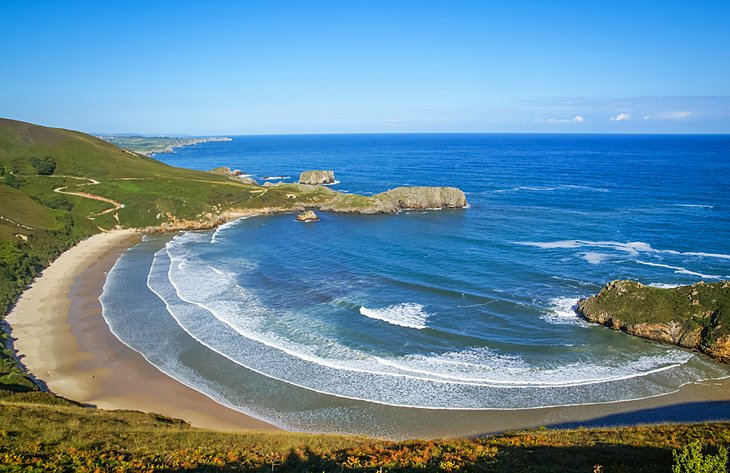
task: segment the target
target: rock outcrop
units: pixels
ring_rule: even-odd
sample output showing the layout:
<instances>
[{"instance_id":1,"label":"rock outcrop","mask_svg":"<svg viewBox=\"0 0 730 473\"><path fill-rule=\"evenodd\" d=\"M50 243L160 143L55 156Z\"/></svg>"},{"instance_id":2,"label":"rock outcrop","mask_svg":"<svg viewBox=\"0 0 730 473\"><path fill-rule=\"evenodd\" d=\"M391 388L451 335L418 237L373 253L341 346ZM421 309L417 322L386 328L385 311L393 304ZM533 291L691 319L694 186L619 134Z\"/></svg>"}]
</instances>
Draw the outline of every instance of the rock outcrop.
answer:
<instances>
[{"instance_id":1,"label":"rock outcrop","mask_svg":"<svg viewBox=\"0 0 730 473\"><path fill-rule=\"evenodd\" d=\"M331 198L320 206L321 210L339 213L366 214L390 214L405 210L456 208L463 208L467 206L466 196L461 190L451 187L400 187L372 196L366 196L354 194L344 194L333 191Z\"/></svg>"},{"instance_id":2,"label":"rock outcrop","mask_svg":"<svg viewBox=\"0 0 730 473\"><path fill-rule=\"evenodd\" d=\"M259 184L256 180L248 176L237 176L235 179L243 183L243 184L254 185L258 186Z\"/></svg>"},{"instance_id":3,"label":"rock outcrop","mask_svg":"<svg viewBox=\"0 0 730 473\"><path fill-rule=\"evenodd\" d=\"M399 210L414 209L430 209L453 208L462 208L467 206L467 201L464 192L459 189L452 187L399 187L374 196L385 202L392 202Z\"/></svg>"},{"instance_id":4,"label":"rock outcrop","mask_svg":"<svg viewBox=\"0 0 730 473\"><path fill-rule=\"evenodd\" d=\"M208 172L225 176L245 184L258 186L259 184L256 180L250 177L245 175L240 169L236 169L232 170L226 166L222 166L209 170Z\"/></svg>"},{"instance_id":5,"label":"rock outcrop","mask_svg":"<svg viewBox=\"0 0 730 473\"><path fill-rule=\"evenodd\" d=\"M299 184L315 185L330 184L334 184L335 182L334 172L330 170L313 170L300 173Z\"/></svg>"},{"instance_id":6,"label":"rock outcrop","mask_svg":"<svg viewBox=\"0 0 730 473\"><path fill-rule=\"evenodd\" d=\"M297 215L296 220L300 222L315 222L320 220L318 216L312 211L311 210L307 210Z\"/></svg>"},{"instance_id":7,"label":"rock outcrop","mask_svg":"<svg viewBox=\"0 0 730 473\"><path fill-rule=\"evenodd\" d=\"M647 286L637 282L617 280L608 284L596 295L582 300L578 303L577 312L588 320L641 337L698 350L724 363L730 363L730 282L726 281L708 284L702 282L692 285L666 289Z\"/></svg>"}]
</instances>

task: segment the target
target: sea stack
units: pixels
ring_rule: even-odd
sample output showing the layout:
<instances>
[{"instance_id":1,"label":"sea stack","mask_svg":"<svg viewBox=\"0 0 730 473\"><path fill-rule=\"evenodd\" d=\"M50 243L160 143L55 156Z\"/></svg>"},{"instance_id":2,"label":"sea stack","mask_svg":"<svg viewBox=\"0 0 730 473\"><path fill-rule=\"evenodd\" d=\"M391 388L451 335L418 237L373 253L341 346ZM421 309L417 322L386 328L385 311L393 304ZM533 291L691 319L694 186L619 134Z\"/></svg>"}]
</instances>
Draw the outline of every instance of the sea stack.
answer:
<instances>
[{"instance_id":1,"label":"sea stack","mask_svg":"<svg viewBox=\"0 0 730 473\"><path fill-rule=\"evenodd\" d=\"M334 184L335 182L334 172L331 170L313 170L311 171L305 171L300 174L299 183L302 184L315 185L330 184Z\"/></svg>"},{"instance_id":2,"label":"sea stack","mask_svg":"<svg viewBox=\"0 0 730 473\"><path fill-rule=\"evenodd\" d=\"M308 210L303 212L296 217L296 220L302 222L315 222L320 220L318 216L312 211Z\"/></svg>"}]
</instances>

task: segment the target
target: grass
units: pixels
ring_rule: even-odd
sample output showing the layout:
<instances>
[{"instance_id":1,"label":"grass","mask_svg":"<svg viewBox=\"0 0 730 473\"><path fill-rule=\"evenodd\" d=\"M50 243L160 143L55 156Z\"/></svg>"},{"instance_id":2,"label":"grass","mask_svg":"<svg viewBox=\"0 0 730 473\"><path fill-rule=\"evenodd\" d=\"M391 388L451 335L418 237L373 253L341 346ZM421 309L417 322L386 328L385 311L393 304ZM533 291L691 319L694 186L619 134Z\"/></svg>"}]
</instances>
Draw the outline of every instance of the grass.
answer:
<instances>
[{"instance_id":1,"label":"grass","mask_svg":"<svg viewBox=\"0 0 730 473\"><path fill-rule=\"evenodd\" d=\"M578 307L586 314L605 314L620 321L627 326L634 326L644 324L665 324L674 323L683 327L685 331L701 330L701 347L713 347L719 339L730 335L730 282L701 283L673 288L659 288L647 286L631 281L616 281L603 288L598 295L582 301Z\"/></svg>"},{"instance_id":2,"label":"grass","mask_svg":"<svg viewBox=\"0 0 730 473\"><path fill-rule=\"evenodd\" d=\"M399 471L408 472L449 471L592 472L597 464L607 472L638 472L671 471L672 451L697 440L710 449L730 443L730 425L725 423L686 425L641 426L626 428L556 430L546 429L516 432L490 437L469 439L415 440L395 442L350 436L265 432L222 433L193 428L182 421L161 416L130 411L107 411L84 407L43 393L6 394L0 394L0 461L7 468L28 468L22 471L150 471L157 468L172 471Z\"/></svg>"}]
</instances>

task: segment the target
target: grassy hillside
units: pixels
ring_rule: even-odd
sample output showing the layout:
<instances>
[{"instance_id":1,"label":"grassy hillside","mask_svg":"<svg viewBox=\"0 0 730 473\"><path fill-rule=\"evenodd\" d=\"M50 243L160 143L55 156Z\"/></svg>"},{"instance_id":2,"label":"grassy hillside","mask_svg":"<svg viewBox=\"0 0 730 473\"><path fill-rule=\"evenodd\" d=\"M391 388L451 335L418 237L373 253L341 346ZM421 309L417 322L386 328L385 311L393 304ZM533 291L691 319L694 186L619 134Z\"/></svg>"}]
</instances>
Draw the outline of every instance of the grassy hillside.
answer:
<instances>
[{"instance_id":1,"label":"grassy hillside","mask_svg":"<svg viewBox=\"0 0 730 473\"><path fill-rule=\"evenodd\" d=\"M284 211L314 207L349 213L396 213L402 206L403 196L385 193L374 196L345 195L320 186L280 185L269 187L247 184L220 174L176 168L80 132L51 128L0 118L0 316L4 314L33 277L62 252L92 234L115 228L160 228L169 230L212 227L236 215ZM464 194L457 189L435 188L403 189L413 195L406 199L414 208L453 207L453 194L461 198L459 207L466 204ZM20 373L14 366L7 348L0 351L0 384L13 389L29 389L33 385L27 382L15 385ZM434 202L434 194L444 202Z\"/></svg>"},{"instance_id":2,"label":"grassy hillside","mask_svg":"<svg viewBox=\"0 0 730 473\"><path fill-rule=\"evenodd\" d=\"M0 118L0 315L4 315L32 278L62 252L92 234L116 227L146 227L177 219L196 220L205 214L216 213L248 201L258 195L250 192L256 188L235 182L223 176L171 167L153 159L121 149L109 143L79 132L44 127ZM0 387L18 390L33 389L33 384L22 376L4 343L0 352Z\"/></svg>"},{"instance_id":3,"label":"grassy hillside","mask_svg":"<svg viewBox=\"0 0 730 473\"><path fill-rule=\"evenodd\" d=\"M129 411L106 411L83 407L42 393L0 394L0 461L6 468L27 471L222 471L315 471L319 472L378 471L427 472L431 471L538 472L642 472L671 471L672 450L699 439L712 452L717 446L730 443L730 424L667 425L625 428L560 430L543 429L506 434L487 438L393 442L357 437L266 432L220 433L193 428L181 421L156 415Z\"/></svg>"}]
</instances>

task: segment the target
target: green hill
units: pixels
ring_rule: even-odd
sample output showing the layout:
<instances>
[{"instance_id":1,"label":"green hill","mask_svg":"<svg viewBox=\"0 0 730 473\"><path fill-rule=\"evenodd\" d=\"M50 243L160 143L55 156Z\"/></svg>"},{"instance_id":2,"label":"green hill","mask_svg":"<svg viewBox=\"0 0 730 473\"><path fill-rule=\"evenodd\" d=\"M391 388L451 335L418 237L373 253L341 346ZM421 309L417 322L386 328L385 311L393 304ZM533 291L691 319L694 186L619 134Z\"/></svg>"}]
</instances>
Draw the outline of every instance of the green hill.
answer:
<instances>
[{"instance_id":1,"label":"green hill","mask_svg":"<svg viewBox=\"0 0 730 473\"><path fill-rule=\"evenodd\" d=\"M199 220L205 215L219 213L233 206L240 206L259 195L250 191L257 189L214 174L171 167L153 159L124 150L92 136L74 131L44 127L7 119L0 119L0 314L4 314L33 277L61 253L81 240L95 233L116 227L136 227L154 226L173 220ZM33 389L34 385L22 376L4 343L0 359L0 387L19 390Z\"/></svg>"},{"instance_id":2,"label":"green hill","mask_svg":"<svg viewBox=\"0 0 730 473\"><path fill-rule=\"evenodd\" d=\"M169 230L210 228L234 217L251 214L300 210L309 207L344 213L395 213L405 208L466 207L464 192L454 188L436 187L399 188L373 196L342 194L324 187L288 184L267 187L242 183L231 176L172 167L153 159L116 146L98 138L75 131L40 126L7 119L0 119L0 314L4 314L33 277L62 252L92 234L115 228L147 228ZM0 352L0 385L21 390L33 388L29 381L17 384L20 374L7 349Z\"/></svg>"}]
</instances>

